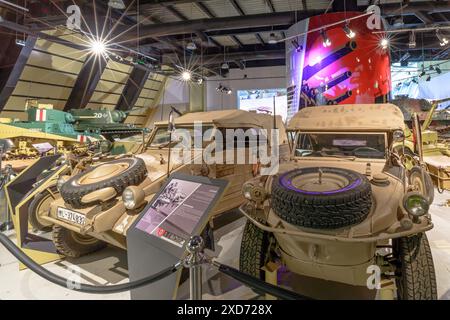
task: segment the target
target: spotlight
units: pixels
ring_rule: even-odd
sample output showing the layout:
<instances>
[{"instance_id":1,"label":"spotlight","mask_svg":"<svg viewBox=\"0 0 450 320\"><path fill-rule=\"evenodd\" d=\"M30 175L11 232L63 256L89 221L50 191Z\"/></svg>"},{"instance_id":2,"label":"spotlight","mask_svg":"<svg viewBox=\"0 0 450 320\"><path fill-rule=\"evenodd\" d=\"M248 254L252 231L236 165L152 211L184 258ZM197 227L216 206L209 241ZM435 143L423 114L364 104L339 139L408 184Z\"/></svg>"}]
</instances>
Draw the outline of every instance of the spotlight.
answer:
<instances>
[{"instance_id":1,"label":"spotlight","mask_svg":"<svg viewBox=\"0 0 450 320\"><path fill-rule=\"evenodd\" d=\"M17 44L15 45L22 46L24 47L26 44L24 40L20 39L16 39L15 43Z\"/></svg>"},{"instance_id":2,"label":"spotlight","mask_svg":"<svg viewBox=\"0 0 450 320\"><path fill-rule=\"evenodd\" d=\"M219 85L216 89L217 92L218 90L218 92L222 91L223 87L220 83Z\"/></svg>"},{"instance_id":3,"label":"spotlight","mask_svg":"<svg viewBox=\"0 0 450 320\"><path fill-rule=\"evenodd\" d=\"M192 75L190 71L186 70L182 72L181 77L184 81L188 81L191 80Z\"/></svg>"},{"instance_id":4,"label":"spotlight","mask_svg":"<svg viewBox=\"0 0 450 320\"><path fill-rule=\"evenodd\" d=\"M354 31L350 29L349 24L349 22L347 21L343 28L344 31L347 37L351 39L355 37L356 35Z\"/></svg>"},{"instance_id":5,"label":"spotlight","mask_svg":"<svg viewBox=\"0 0 450 320\"><path fill-rule=\"evenodd\" d=\"M229 70L229 64L226 62L225 62L221 65L221 69L225 70Z\"/></svg>"},{"instance_id":6,"label":"spotlight","mask_svg":"<svg viewBox=\"0 0 450 320\"><path fill-rule=\"evenodd\" d=\"M424 76L426 74L424 65L422 63L421 72L419 76L420 77Z\"/></svg>"},{"instance_id":7,"label":"spotlight","mask_svg":"<svg viewBox=\"0 0 450 320\"><path fill-rule=\"evenodd\" d=\"M204 79L203 78L199 78L197 81L197 84L201 85L202 83L203 85Z\"/></svg>"},{"instance_id":8,"label":"spotlight","mask_svg":"<svg viewBox=\"0 0 450 320\"><path fill-rule=\"evenodd\" d=\"M431 80L431 76L429 74L428 77L427 76L426 81L430 81Z\"/></svg>"},{"instance_id":9,"label":"spotlight","mask_svg":"<svg viewBox=\"0 0 450 320\"><path fill-rule=\"evenodd\" d=\"M105 43L99 40L95 40L91 42L91 52L93 52L95 54L100 55L106 52L106 47Z\"/></svg>"},{"instance_id":10,"label":"spotlight","mask_svg":"<svg viewBox=\"0 0 450 320\"><path fill-rule=\"evenodd\" d=\"M430 71L434 71L435 69L433 65L430 65L429 68Z\"/></svg>"},{"instance_id":11,"label":"spotlight","mask_svg":"<svg viewBox=\"0 0 450 320\"><path fill-rule=\"evenodd\" d=\"M446 46L449 42L449 41L446 37L442 35L439 29L436 30L436 35L438 39L440 42L440 46Z\"/></svg>"},{"instance_id":12,"label":"spotlight","mask_svg":"<svg viewBox=\"0 0 450 320\"><path fill-rule=\"evenodd\" d=\"M412 81L413 82L417 84L418 82L419 81L415 78L413 78Z\"/></svg>"},{"instance_id":13,"label":"spotlight","mask_svg":"<svg viewBox=\"0 0 450 320\"><path fill-rule=\"evenodd\" d=\"M122 10L126 7L123 1L121 0L111 0L108 2L108 6L114 9L117 9Z\"/></svg>"},{"instance_id":14,"label":"spotlight","mask_svg":"<svg viewBox=\"0 0 450 320\"><path fill-rule=\"evenodd\" d=\"M233 89L227 89L226 93L229 95L231 95L233 91L231 90Z\"/></svg>"},{"instance_id":15,"label":"spotlight","mask_svg":"<svg viewBox=\"0 0 450 320\"><path fill-rule=\"evenodd\" d=\"M193 42L189 42L186 47L187 50L193 51L197 49L197 47L195 43Z\"/></svg>"},{"instance_id":16,"label":"spotlight","mask_svg":"<svg viewBox=\"0 0 450 320\"><path fill-rule=\"evenodd\" d=\"M441 74L442 73L441 69L437 66L436 65L435 69L438 74Z\"/></svg>"},{"instance_id":17,"label":"spotlight","mask_svg":"<svg viewBox=\"0 0 450 320\"><path fill-rule=\"evenodd\" d=\"M323 39L323 43L322 41L324 47L328 47L331 46L331 42L327 35L325 30L322 29L320 32Z\"/></svg>"},{"instance_id":18,"label":"spotlight","mask_svg":"<svg viewBox=\"0 0 450 320\"><path fill-rule=\"evenodd\" d=\"M413 31L412 30L409 36L409 40L408 47L411 48L415 48L416 46L416 41L415 32Z\"/></svg>"},{"instance_id":19,"label":"spotlight","mask_svg":"<svg viewBox=\"0 0 450 320\"><path fill-rule=\"evenodd\" d=\"M277 42L278 42L274 33L271 33L269 37L268 43L271 44L277 44Z\"/></svg>"},{"instance_id":20,"label":"spotlight","mask_svg":"<svg viewBox=\"0 0 450 320\"><path fill-rule=\"evenodd\" d=\"M389 40L387 38L383 38L382 40L381 38L380 44L382 49L385 50L388 48L389 44Z\"/></svg>"},{"instance_id":21,"label":"spotlight","mask_svg":"<svg viewBox=\"0 0 450 320\"><path fill-rule=\"evenodd\" d=\"M295 39L293 40L291 41L293 42L291 42L294 47L296 51L297 52L301 52L303 50L303 46L299 45L297 40Z\"/></svg>"}]
</instances>

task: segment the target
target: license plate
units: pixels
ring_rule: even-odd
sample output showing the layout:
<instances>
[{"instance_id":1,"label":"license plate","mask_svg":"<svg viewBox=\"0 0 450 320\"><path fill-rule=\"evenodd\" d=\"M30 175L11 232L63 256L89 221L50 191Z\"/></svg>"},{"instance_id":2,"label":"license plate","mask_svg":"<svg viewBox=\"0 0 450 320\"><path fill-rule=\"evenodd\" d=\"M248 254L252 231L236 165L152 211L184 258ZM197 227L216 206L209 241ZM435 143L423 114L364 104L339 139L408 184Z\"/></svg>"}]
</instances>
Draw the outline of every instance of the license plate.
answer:
<instances>
[{"instance_id":1,"label":"license plate","mask_svg":"<svg viewBox=\"0 0 450 320\"><path fill-rule=\"evenodd\" d=\"M58 207L57 212L57 218L72 222L76 224L83 225L85 224L85 217L83 214L63 208Z\"/></svg>"}]
</instances>

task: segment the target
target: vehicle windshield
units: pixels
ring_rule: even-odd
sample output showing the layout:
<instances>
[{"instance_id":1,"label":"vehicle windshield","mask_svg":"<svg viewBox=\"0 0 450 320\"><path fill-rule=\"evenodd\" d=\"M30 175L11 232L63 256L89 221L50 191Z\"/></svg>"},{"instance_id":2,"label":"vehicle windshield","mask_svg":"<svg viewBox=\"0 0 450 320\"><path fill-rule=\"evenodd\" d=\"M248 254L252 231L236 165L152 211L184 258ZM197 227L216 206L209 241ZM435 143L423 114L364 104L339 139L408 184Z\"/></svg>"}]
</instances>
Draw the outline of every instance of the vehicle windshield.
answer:
<instances>
[{"instance_id":1,"label":"vehicle windshield","mask_svg":"<svg viewBox=\"0 0 450 320\"><path fill-rule=\"evenodd\" d=\"M353 133L349 134L331 133L298 133L296 142L295 155L297 157L330 157L384 159L385 157L386 148L385 135L381 133L372 134L368 133Z\"/></svg>"},{"instance_id":2,"label":"vehicle windshield","mask_svg":"<svg viewBox=\"0 0 450 320\"><path fill-rule=\"evenodd\" d=\"M164 127L158 127L153 137L149 143L148 147L164 147L168 146L171 142L174 143L181 143L184 137L184 134L178 134L182 131L176 131L172 134L172 138L170 142L170 133L167 126ZM194 137L200 135L203 137L202 140L210 140L209 137L205 137L204 133L208 130L214 128L210 126L202 126L201 131L193 129L195 127L178 127L175 129L180 129L189 134L191 142L191 146L194 146Z\"/></svg>"}]
</instances>

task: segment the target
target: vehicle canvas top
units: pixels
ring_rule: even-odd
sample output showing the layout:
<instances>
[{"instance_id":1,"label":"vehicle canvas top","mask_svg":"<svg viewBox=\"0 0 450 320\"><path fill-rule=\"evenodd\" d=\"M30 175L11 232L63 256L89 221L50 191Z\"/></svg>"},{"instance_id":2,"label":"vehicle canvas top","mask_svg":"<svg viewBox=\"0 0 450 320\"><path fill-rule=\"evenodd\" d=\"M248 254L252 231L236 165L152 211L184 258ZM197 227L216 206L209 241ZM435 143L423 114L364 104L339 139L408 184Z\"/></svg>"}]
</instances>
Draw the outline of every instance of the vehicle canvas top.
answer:
<instances>
[{"instance_id":1,"label":"vehicle canvas top","mask_svg":"<svg viewBox=\"0 0 450 320\"><path fill-rule=\"evenodd\" d=\"M308 107L301 110L291 119L288 125L288 130L315 131L353 131L357 130L374 131L380 131L403 130L405 126L403 114L399 108L392 104L358 104L354 105L338 105L328 106Z\"/></svg>"},{"instance_id":2,"label":"vehicle canvas top","mask_svg":"<svg viewBox=\"0 0 450 320\"><path fill-rule=\"evenodd\" d=\"M218 111L194 112L183 115L175 119L175 125L190 125L200 121L204 124L213 124L219 127L228 127L232 128L245 127L258 127L271 128L273 123L273 116L264 114L258 114L241 110L222 110ZM167 120L162 122L156 122L155 126L167 125ZM277 115L277 124L281 122L281 117Z\"/></svg>"}]
</instances>

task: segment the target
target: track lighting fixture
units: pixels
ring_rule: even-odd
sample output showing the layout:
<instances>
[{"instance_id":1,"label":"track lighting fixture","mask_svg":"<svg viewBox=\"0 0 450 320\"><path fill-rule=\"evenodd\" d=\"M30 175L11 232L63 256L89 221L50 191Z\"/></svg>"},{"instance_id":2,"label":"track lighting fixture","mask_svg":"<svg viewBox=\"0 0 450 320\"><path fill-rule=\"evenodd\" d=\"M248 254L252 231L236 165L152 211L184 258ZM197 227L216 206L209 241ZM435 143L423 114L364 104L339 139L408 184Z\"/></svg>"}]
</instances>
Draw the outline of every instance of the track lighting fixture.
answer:
<instances>
[{"instance_id":1,"label":"track lighting fixture","mask_svg":"<svg viewBox=\"0 0 450 320\"><path fill-rule=\"evenodd\" d=\"M442 34L440 30L441 29L437 29L436 31L436 35L440 43L440 46L446 46L449 42L449 40L443 35Z\"/></svg>"},{"instance_id":2,"label":"track lighting fixture","mask_svg":"<svg viewBox=\"0 0 450 320\"><path fill-rule=\"evenodd\" d=\"M328 47L331 46L331 41L328 37L325 30L323 28L320 32L321 35L323 39L323 43L322 41L324 47Z\"/></svg>"},{"instance_id":3,"label":"track lighting fixture","mask_svg":"<svg viewBox=\"0 0 450 320\"><path fill-rule=\"evenodd\" d=\"M344 26L343 29L347 37L351 39L355 37L356 36L355 32L351 29L350 30L349 23L348 21L347 21Z\"/></svg>"},{"instance_id":4,"label":"track lighting fixture","mask_svg":"<svg viewBox=\"0 0 450 320\"><path fill-rule=\"evenodd\" d=\"M416 38L414 30L413 32L412 30L409 36L409 40L408 47L411 48L415 48L416 46Z\"/></svg>"},{"instance_id":5,"label":"track lighting fixture","mask_svg":"<svg viewBox=\"0 0 450 320\"><path fill-rule=\"evenodd\" d=\"M278 42L276 37L274 33L271 33L269 37L268 43L271 44L277 44L277 42Z\"/></svg>"},{"instance_id":6,"label":"track lighting fixture","mask_svg":"<svg viewBox=\"0 0 450 320\"><path fill-rule=\"evenodd\" d=\"M216 88L216 92L217 90L218 92L230 95L234 92L233 91L231 88L226 87L221 84L218 84L220 85Z\"/></svg>"},{"instance_id":7,"label":"track lighting fixture","mask_svg":"<svg viewBox=\"0 0 450 320\"><path fill-rule=\"evenodd\" d=\"M299 45L298 41L296 40L298 39L295 39L291 41L292 44L296 51L297 52L301 52L303 50L303 46Z\"/></svg>"}]
</instances>

